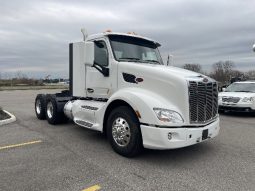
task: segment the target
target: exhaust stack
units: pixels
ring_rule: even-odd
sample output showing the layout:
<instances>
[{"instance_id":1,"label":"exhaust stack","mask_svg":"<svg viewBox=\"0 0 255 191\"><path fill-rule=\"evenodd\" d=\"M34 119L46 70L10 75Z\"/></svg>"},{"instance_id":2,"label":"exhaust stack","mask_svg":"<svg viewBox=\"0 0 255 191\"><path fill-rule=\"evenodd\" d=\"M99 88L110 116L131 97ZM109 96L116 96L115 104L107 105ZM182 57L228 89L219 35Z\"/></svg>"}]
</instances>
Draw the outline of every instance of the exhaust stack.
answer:
<instances>
[{"instance_id":1,"label":"exhaust stack","mask_svg":"<svg viewBox=\"0 0 255 191\"><path fill-rule=\"evenodd\" d=\"M85 41L88 35L87 30L84 28L82 28L81 31L83 35L83 41Z\"/></svg>"}]
</instances>

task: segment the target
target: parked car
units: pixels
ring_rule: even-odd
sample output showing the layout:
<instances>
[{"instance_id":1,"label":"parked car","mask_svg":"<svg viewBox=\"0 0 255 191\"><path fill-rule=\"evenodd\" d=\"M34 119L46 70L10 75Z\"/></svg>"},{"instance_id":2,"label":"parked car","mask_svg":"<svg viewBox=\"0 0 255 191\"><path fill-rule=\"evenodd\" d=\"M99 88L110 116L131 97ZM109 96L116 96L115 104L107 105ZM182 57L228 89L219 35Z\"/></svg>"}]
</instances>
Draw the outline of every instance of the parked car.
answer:
<instances>
[{"instance_id":1,"label":"parked car","mask_svg":"<svg viewBox=\"0 0 255 191\"><path fill-rule=\"evenodd\" d=\"M219 108L219 112L229 111L248 112L255 112L255 81L243 81L241 82L235 82L230 85L226 88L224 92L219 93L218 100Z\"/></svg>"}]
</instances>

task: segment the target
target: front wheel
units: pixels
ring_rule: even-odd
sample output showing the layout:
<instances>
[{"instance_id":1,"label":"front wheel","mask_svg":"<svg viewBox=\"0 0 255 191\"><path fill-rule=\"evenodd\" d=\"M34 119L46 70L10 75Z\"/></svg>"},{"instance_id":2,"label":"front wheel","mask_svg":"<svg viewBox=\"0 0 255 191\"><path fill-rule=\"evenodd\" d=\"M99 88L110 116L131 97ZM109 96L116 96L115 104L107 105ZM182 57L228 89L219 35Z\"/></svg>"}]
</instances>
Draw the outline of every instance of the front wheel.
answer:
<instances>
[{"instance_id":1,"label":"front wheel","mask_svg":"<svg viewBox=\"0 0 255 191\"><path fill-rule=\"evenodd\" d=\"M140 129L140 125L138 120L132 109L126 106L121 106L113 110L109 116L107 123L107 136L112 147L115 151L121 155L128 157L132 157L140 153L143 147L142 146L142 138Z\"/></svg>"}]
</instances>

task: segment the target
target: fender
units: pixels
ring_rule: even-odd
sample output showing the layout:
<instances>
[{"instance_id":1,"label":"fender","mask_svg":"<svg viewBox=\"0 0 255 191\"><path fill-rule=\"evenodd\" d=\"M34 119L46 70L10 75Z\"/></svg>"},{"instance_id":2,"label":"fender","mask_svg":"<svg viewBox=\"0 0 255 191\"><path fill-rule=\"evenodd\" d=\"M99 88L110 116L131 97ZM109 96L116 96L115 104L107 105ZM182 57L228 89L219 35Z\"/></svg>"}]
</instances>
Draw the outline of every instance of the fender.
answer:
<instances>
[{"instance_id":1,"label":"fender","mask_svg":"<svg viewBox=\"0 0 255 191\"><path fill-rule=\"evenodd\" d=\"M107 108L110 104L111 103L116 100L120 100L124 101L130 105L133 109L134 111L138 111L142 117L138 119L141 123L145 123L159 125L166 125L168 126L179 125L160 121L156 116L155 112L153 110L155 107L168 109L176 111L182 115L183 116L179 108L175 104L170 102L169 99L166 99L158 94L155 93L148 90L135 87L128 87L130 88L125 88L121 89L113 94L107 102L107 104L104 111L105 112Z\"/></svg>"}]
</instances>

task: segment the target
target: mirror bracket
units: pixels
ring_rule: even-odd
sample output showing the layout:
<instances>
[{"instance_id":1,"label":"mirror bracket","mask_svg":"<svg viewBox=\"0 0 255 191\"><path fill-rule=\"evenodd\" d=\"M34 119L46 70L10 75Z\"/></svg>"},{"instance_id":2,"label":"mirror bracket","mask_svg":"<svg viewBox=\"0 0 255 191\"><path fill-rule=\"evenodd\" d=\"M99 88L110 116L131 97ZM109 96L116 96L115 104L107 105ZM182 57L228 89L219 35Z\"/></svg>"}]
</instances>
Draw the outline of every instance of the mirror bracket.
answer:
<instances>
[{"instance_id":1,"label":"mirror bracket","mask_svg":"<svg viewBox=\"0 0 255 191\"><path fill-rule=\"evenodd\" d=\"M109 77L109 68L107 68L94 62L94 65L92 67L96 68L99 72L103 74L104 77Z\"/></svg>"}]
</instances>

